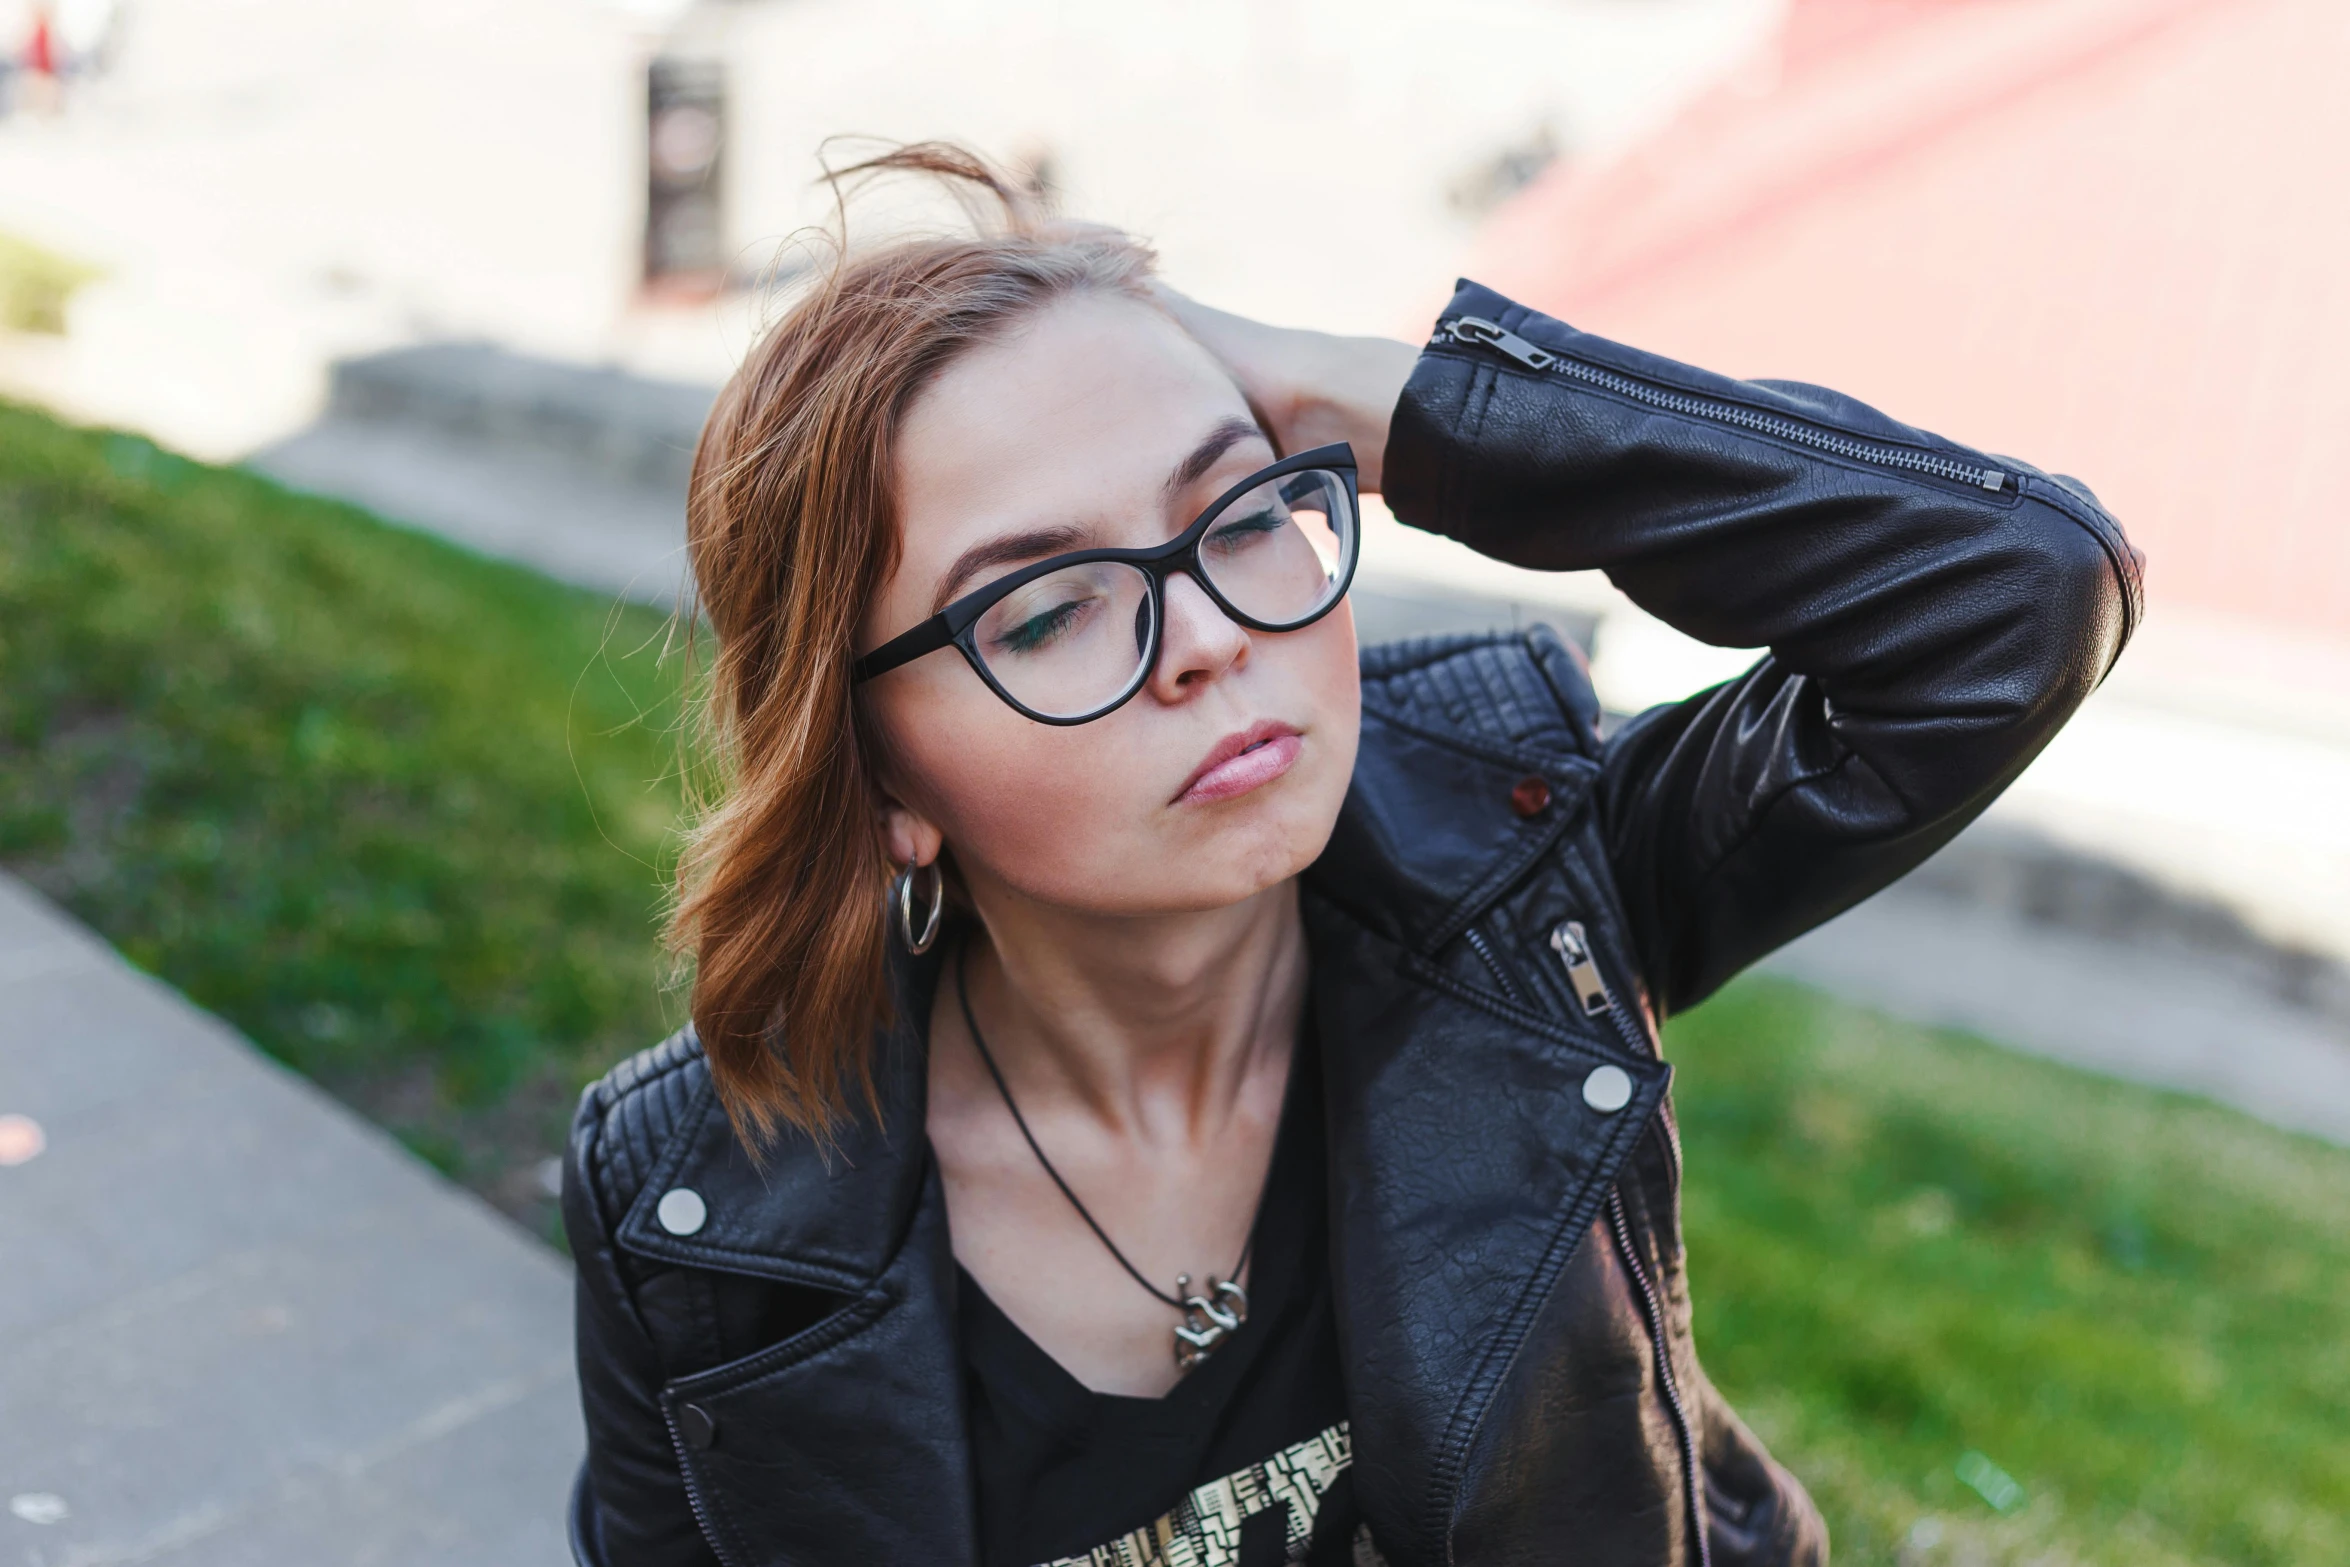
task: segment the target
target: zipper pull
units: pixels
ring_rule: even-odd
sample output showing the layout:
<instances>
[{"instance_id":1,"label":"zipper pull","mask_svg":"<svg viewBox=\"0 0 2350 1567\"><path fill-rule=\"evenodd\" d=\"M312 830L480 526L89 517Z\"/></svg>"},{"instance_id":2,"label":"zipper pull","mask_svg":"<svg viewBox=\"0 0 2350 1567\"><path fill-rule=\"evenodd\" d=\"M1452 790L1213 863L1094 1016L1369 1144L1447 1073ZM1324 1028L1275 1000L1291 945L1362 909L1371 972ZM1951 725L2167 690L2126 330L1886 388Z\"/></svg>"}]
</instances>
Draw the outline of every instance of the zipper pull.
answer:
<instances>
[{"instance_id":1,"label":"zipper pull","mask_svg":"<svg viewBox=\"0 0 2350 1567\"><path fill-rule=\"evenodd\" d=\"M1527 340L1489 320L1465 316L1438 324L1437 337L1465 346L1493 348L1531 369L1544 370L1558 362L1560 356L1538 347Z\"/></svg>"},{"instance_id":2,"label":"zipper pull","mask_svg":"<svg viewBox=\"0 0 2350 1567\"><path fill-rule=\"evenodd\" d=\"M1550 933L1549 942L1565 967L1569 981L1587 1016L1594 1016L1614 1010L1614 1002L1594 959L1584 925L1568 920Z\"/></svg>"}]
</instances>

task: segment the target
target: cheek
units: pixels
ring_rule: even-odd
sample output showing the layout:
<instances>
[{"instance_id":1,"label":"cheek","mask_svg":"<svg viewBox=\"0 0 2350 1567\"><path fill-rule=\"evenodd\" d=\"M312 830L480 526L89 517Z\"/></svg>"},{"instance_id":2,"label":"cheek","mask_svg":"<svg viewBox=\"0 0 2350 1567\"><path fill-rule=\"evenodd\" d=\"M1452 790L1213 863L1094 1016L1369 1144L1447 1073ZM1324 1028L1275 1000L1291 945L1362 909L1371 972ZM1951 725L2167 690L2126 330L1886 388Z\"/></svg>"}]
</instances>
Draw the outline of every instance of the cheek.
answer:
<instances>
[{"instance_id":1,"label":"cheek","mask_svg":"<svg viewBox=\"0 0 2350 1567\"><path fill-rule=\"evenodd\" d=\"M1058 904L1091 905L1099 902L1099 883L1115 874L1145 830L1151 806L1138 771L1124 763L1104 734L1036 725L1012 745L989 752L993 766L956 784L945 831L963 861L1037 898Z\"/></svg>"},{"instance_id":2,"label":"cheek","mask_svg":"<svg viewBox=\"0 0 2350 1567\"><path fill-rule=\"evenodd\" d=\"M1299 639L1297 680L1305 692L1315 742L1312 775L1304 780L1288 828L1292 838L1311 843L1307 861L1318 855L1336 821L1350 787L1359 743L1361 703L1359 657L1350 604L1345 602Z\"/></svg>"},{"instance_id":3,"label":"cheek","mask_svg":"<svg viewBox=\"0 0 2350 1567\"><path fill-rule=\"evenodd\" d=\"M1124 860L1158 802L1148 786L1148 775L1117 742L1120 725L1114 719L1068 728L1037 724L1020 716L972 681L973 690L935 692L933 700L908 702L886 720L908 800L936 823L963 867L1051 902L1088 903L1084 881L1101 879L1113 858Z\"/></svg>"},{"instance_id":4,"label":"cheek","mask_svg":"<svg viewBox=\"0 0 2350 1567\"><path fill-rule=\"evenodd\" d=\"M1300 637L1301 679L1311 691L1309 699L1321 722L1345 733L1346 770L1350 777L1360 718L1360 652L1350 599L1344 599L1324 618Z\"/></svg>"}]
</instances>

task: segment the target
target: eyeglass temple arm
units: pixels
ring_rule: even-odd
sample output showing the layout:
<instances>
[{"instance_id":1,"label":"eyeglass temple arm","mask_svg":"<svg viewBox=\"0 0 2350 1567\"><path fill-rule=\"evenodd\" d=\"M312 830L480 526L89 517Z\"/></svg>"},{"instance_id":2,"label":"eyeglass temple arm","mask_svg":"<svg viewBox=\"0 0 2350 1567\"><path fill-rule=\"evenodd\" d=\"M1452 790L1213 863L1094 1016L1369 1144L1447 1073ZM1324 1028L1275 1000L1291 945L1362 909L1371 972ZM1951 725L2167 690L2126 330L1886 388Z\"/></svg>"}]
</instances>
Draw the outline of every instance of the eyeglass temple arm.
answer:
<instances>
[{"instance_id":1,"label":"eyeglass temple arm","mask_svg":"<svg viewBox=\"0 0 2350 1567\"><path fill-rule=\"evenodd\" d=\"M952 643L955 633L946 615L941 612L860 658L852 667L852 683L861 683Z\"/></svg>"}]
</instances>

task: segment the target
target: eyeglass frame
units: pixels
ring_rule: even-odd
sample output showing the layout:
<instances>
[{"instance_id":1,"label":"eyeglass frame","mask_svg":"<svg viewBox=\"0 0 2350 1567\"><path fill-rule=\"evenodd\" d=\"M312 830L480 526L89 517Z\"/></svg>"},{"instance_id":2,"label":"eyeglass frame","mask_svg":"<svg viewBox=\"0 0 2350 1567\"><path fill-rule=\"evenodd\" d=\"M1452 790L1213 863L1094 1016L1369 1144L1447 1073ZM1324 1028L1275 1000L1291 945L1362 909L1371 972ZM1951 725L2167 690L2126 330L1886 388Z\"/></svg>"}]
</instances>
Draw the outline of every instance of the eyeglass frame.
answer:
<instances>
[{"instance_id":1,"label":"eyeglass frame","mask_svg":"<svg viewBox=\"0 0 2350 1567\"><path fill-rule=\"evenodd\" d=\"M1302 630L1327 616L1346 597L1359 562L1362 524L1357 465L1350 443L1341 442L1298 453L1255 471L1219 495L1183 531L1164 544L1142 548L1097 547L1053 556L1016 570L958 598L937 613L857 659L851 668L852 684L859 684L948 646L954 646L977 675L1006 704L1032 721L1066 727L1096 721L1123 706L1147 683L1163 650L1167 576L1179 571L1190 578L1228 618L1247 629L1274 634ZM1071 566L1113 561L1138 567L1147 580L1152 613L1151 644L1129 684L1103 706L1079 716L1054 716L1037 712L1014 697L992 673L974 645L976 626L987 610L1026 584ZM1266 622L1240 610L1217 588L1199 561L1199 547L1213 522L1235 501L1268 481L1310 470L1335 472L1342 480L1352 521L1343 566L1327 601L1303 619L1284 623Z\"/></svg>"}]
</instances>

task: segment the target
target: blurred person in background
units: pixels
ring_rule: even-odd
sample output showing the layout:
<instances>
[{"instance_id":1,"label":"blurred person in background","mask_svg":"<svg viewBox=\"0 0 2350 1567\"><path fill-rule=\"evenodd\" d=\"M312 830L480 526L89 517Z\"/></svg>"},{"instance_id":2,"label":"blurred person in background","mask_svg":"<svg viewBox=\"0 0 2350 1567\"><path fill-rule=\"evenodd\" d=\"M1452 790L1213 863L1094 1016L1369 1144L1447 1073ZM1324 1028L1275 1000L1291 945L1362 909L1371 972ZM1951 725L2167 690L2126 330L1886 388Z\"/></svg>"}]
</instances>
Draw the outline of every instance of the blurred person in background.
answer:
<instances>
[{"instance_id":1,"label":"blurred person in background","mask_svg":"<svg viewBox=\"0 0 2350 1567\"><path fill-rule=\"evenodd\" d=\"M941 175L993 214L971 231L852 251L754 346L704 428L689 502L692 562L711 633L711 734L729 777L688 850L674 935L695 957L691 1028L618 1068L583 1097L567 1157L565 1220L578 1265L578 1356L589 1438L571 1518L579 1561L625 1567L696 1563L1820 1563L1829 1552L1819 1513L1713 1390L1693 1350L1679 1220L1679 1155L1657 1023L1931 855L2015 777L2113 664L2139 613L2139 563L2116 525L2079 484L1956 447L1819 388L1733 381L1592 338L1464 282L1425 347L1270 328L1196 305L1154 282L1149 251L1119 232L1053 223L976 157L924 145L864 166ZM1364 489L1402 518L1524 567L1601 570L1646 609L1705 641L1770 650L1746 676L1602 733L1582 662L1548 630L1358 650L1347 602ZM1335 237L1284 236L1301 267L1343 265Z\"/></svg>"},{"instance_id":2,"label":"blurred person in background","mask_svg":"<svg viewBox=\"0 0 2350 1567\"><path fill-rule=\"evenodd\" d=\"M0 0L0 118L19 106L49 113L62 107L67 81L101 74L109 64L118 41L121 9L116 0Z\"/></svg>"},{"instance_id":3,"label":"blurred person in background","mask_svg":"<svg viewBox=\"0 0 2350 1567\"><path fill-rule=\"evenodd\" d=\"M0 0L0 118L22 109L47 110L55 105L55 40L48 6L36 0Z\"/></svg>"}]
</instances>

